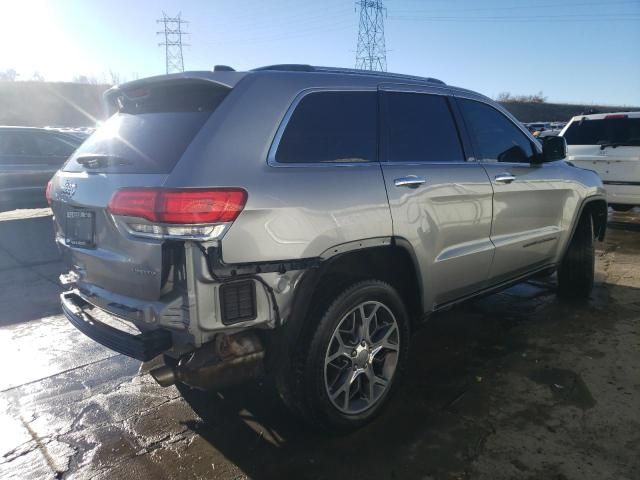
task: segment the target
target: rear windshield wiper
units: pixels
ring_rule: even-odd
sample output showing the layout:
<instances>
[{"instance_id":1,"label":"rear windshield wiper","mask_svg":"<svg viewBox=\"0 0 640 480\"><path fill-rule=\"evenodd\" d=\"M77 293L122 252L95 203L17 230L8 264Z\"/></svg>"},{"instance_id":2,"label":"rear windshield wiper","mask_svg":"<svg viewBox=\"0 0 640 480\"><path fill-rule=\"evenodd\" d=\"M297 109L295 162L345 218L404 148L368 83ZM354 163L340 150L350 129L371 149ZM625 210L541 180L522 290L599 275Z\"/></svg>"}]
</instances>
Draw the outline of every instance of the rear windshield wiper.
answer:
<instances>
[{"instance_id":1,"label":"rear windshield wiper","mask_svg":"<svg viewBox=\"0 0 640 480\"><path fill-rule=\"evenodd\" d=\"M123 166L132 165L132 161L118 156L89 154L90 155L83 155L76 157L75 161L79 164L89 169L100 168L108 166Z\"/></svg>"},{"instance_id":2,"label":"rear windshield wiper","mask_svg":"<svg viewBox=\"0 0 640 480\"><path fill-rule=\"evenodd\" d=\"M624 143L616 142L613 142L609 143L604 143L600 144L600 150L603 150L608 147L615 148L619 146L623 146L626 144Z\"/></svg>"}]
</instances>

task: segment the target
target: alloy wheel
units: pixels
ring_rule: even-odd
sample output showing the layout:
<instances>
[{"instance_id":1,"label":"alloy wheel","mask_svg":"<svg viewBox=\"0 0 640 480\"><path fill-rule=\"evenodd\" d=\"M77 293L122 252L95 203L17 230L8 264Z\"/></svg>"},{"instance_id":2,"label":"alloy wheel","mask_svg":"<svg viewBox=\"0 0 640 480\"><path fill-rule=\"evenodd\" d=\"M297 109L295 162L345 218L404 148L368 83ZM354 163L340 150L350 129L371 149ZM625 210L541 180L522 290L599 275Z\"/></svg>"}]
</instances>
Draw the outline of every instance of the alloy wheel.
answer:
<instances>
[{"instance_id":1,"label":"alloy wheel","mask_svg":"<svg viewBox=\"0 0 640 480\"><path fill-rule=\"evenodd\" d=\"M339 322L329 342L325 356L324 369L325 389L332 404L340 411L347 414L358 414L374 406L389 388L398 363L400 335L397 321L391 310L379 301L367 301L361 303L348 312Z\"/></svg>"}]
</instances>

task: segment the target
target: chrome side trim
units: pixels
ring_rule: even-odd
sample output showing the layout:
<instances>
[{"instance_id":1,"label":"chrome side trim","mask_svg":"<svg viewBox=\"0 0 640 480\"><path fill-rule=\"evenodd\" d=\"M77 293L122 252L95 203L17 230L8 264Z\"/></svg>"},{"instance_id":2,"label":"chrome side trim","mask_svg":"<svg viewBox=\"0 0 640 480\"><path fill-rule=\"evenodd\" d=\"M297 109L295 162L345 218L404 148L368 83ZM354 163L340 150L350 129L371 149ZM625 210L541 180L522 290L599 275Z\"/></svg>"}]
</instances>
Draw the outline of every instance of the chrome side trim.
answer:
<instances>
[{"instance_id":1,"label":"chrome side trim","mask_svg":"<svg viewBox=\"0 0 640 480\"><path fill-rule=\"evenodd\" d=\"M417 166L440 165L445 165L449 166L456 165L467 165L471 164L476 165L477 163L474 159L470 159L466 161L443 161L415 162L411 161L407 162L397 162L389 161L379 162L379 165L386 166Z\"/></svg>"},{"instance_id":2,"label":"chrome side trim","mask_svg":"<svg viewBox=\"0 0 640 480\"><path fill-rule=\"evenodd\" d=\"M383 92L408 93L426 94L444 96L451 96L451 91L449 87L445 85L406 83L396 83L387 82L379 84L378 90Z\"/></svg>"}]
</instances>

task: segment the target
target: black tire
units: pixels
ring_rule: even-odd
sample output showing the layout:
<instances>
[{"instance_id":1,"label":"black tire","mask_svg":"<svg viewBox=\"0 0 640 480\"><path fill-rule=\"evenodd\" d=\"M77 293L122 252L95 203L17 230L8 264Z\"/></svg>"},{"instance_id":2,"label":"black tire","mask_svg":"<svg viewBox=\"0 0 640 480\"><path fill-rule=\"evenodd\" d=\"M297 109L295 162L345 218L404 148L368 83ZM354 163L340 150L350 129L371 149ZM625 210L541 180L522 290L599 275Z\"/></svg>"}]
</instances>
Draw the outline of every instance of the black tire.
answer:
<instances>
[{"instance_id":1,"label":"black tire","mask_svg":"<svg viewBox=\"0 0 640 480\"><path fill-rule=\"evenodd\" d=\"M577 300L586 299L591 292L594 282L595 261L594 238L594 233L592 216L588 214L584 214L580 219L577 226L564 258L558 269L558 295L562 298L570 300Z\"/></svg>"},{"instance_id":2,"label":"black tire","mask_svg":"<svg viewBox=\"0 0 640 480\"><path fill-rule=\"evenodd\" d=\"M378 414L396 389L406 368L409 348L409 318L404 303L396 290L387 283L375 280L366 280L352 285L334 298L318 316L311 315L307 320L309 326L292 347L292 363L287 381L287 404L297 413L302 415L312 426L331 433L343 433L356 429L370 421ZM391 377L386 389L374 403L364 411L354 414L348 414L341 411L331 402L325 381L325 358L336 330L348 313L362 303L371 301L383 304L393 315L397 324L399 342L394 373Z\"/></svg>"},{"instance_id":3,"label":"black tire","mask_svg":"<svg viewBox=\"0 0 640 480\"><path fill-rule=\"evenodd\" d=\"M633 209L634 205L614 204L610 204L610 206L614 211L619 212L627 212Z\"/></svg>"}]
</instances>

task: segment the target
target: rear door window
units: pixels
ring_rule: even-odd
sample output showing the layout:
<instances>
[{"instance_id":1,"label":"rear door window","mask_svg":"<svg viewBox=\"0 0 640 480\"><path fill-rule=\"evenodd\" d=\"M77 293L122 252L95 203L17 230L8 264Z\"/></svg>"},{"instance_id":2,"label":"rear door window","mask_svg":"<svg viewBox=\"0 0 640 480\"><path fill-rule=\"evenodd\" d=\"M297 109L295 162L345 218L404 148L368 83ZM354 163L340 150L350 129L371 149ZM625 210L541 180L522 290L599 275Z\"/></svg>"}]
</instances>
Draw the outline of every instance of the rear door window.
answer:
<instances>
[{"instance_id":1,"label":"rear door window","mask_svg":"<svg viewBox=\"0 0 640 480\"><path fill-rule=\"evenodd\" d=\"M454 120L449 107L447 98L440 95L404 92L382 92L382 140L383 161L394 162L459 162L464 161L464 155Z\"/></svg>"},{"instance_id":2,"label":"rear door window","mask_svg":"<svg viewBox=\"0 0 640 480\"><path fill-rule=\"evenodd\" d=\"M72 142L74 141L64 139L56 135L43 133L38 133L33 136L35 143L40 154L44 156L48 156L67 157L72 154L80 142Z\"/></svg>"},{"instance_id":3,"label":"rear door window","mask_svg":"<svg viewBox=\"0 0 640 480\"><path fill-rule=\"evenodd\" d=\"M475 145L478 150L477 154L481 160L490 160L502 162L529 163L534 160L535 151L531 141L510 119L496 109L486 104L477 101L465 99L457 99L463 114L466 126L469 130Z\"/></svg>"},{"instance_id":4,"label":"rear door window","mask_svg":"<svg viewBox=\"0 0 640 480\"><path fill-rule=\"evenodd\" d=\"M571 123L563 135L569 145L608 145L631 146L640 146L640 118L629 118L625 116L612 115L611 118L597 119L591 119L585 118Z\"/></svg>"},{"instance_id":5,"label":"rear door window","mask_svg":"<svg viewBox=\"0 0 640 480\"><path fill-rule=\"evenodd\" d=\"M39 156L39 151L31 133L21 132L4 132L0 134L0 156L5 157L2 163L12 163L11 158L22 157L26 157L30 158ZM20 158L21 163L26 158Z\"/></svg>"},{"instance_id":6,"label":"rear door window","mask_svg":"<svg viewBox=\"0 0 640 480\"><path fill-rule=\"evenodd\" d=\"M212 113L223 101L229 90L208 82L196 81L139 88L124 93L115 100L117 111L86 140L65 165L64 170L70 172L78 172L82 171L124 173L170 173L188 146Z\"/></svg>"},{"instance_id":7,"label":"rear door window","mask_svg":"<svg viewBox=\"0 0 640 480\"><path fill-rule=\"evenodd\" d=\"M0 156L6 157L11 156L24 155L25 147L22 137L18 134L13 132L0 132Z\"/></svg>"},{"instance_id":8,"label":"rear door window","mask_svg":"<svg viewBox=\"0 0 640 480\"><path fill-rule=\"evenodd\" d=\"M275 160L280 163L335 163L346 162L350 163L371 162L377 160L377 92L341 92L327 91L310 93L303 97L296 107L285 128L276 151Z\"/></svg>"}]
</instances>

